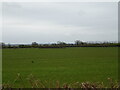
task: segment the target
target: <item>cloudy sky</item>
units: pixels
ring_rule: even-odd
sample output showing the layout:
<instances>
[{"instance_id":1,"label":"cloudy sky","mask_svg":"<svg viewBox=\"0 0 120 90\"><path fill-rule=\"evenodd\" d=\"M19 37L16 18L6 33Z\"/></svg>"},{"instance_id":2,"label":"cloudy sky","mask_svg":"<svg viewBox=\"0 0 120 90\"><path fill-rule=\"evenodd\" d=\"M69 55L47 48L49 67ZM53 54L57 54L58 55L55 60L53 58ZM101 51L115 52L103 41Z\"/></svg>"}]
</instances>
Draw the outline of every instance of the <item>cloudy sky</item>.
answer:
<instances>
[{"instance_id":1,"label":"cloudy sky","mask_svg":"<svg viewBox=\"0 0 120 90\"><path fill-rule=\"evenodd\" d=\"M17 2L19 3L12 2L6 3L8 2L4 3L3 4L2 8L3 12L3 38L3 42L8 43L30 43L35 41L39 43L51 43L59 41L62 41L70 43L76 41L74 40L89 41L117 41L118 39L118 7L118 3L116 2L55 2L27 2Z\"/></svg>"}]
</instances>

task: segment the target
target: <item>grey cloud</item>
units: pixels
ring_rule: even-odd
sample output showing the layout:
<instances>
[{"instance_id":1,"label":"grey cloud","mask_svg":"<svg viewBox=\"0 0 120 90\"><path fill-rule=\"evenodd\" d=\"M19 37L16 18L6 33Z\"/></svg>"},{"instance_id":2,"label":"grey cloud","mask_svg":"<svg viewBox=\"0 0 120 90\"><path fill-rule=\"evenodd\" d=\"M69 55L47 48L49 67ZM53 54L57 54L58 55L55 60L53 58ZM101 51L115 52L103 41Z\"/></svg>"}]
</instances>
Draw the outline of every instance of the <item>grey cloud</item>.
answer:
<instances>
[{"instance_id":1,"label":"grey cloud","mask_svg":"<svg viewBox=\"0 0 120 90\"><path fill-rule=\"evenodd\" d=\"M49 35L43 34L44 31L39 31L39 33L35 33L32 38L30 36L33 34L28 32L30 31L26 31L24 27L22 28L21 26L21 29L29 35L25 36L20 32L19 26L18 28L12 28L14 32L10 33L7 33L10 28L6 28L9 26L6 24L4 24L5 28L4 29L4 41L10 42L10 36L14 37L13 38L13 41L15 42L18 40L14 40L15 37L17 37L17 34L14 33L17 32L20 34L18 36L27 37L28 36L25 41L19 41L22 42L26 42L26 40L30 41L29 39L36 41L38 40L47 42L56 41L60 39L64 41L65 40L69 42L73 41L76 39L81 39L85 41L94 41L101 40L99 41L109 40L113 41L117 40L117 3L112 2L105 3L107 2L97 3L90 3L86 2L88 3L4 3L3 8L4 12L4 21L8 21L8 19L13 19L13 21L16 20L15 22L19 22L20 19L22 22L26 22L29 25L33 25L34 27L33 23L38 23L38 24L43 21L48 22L55 24L56 28L54 29L57 29L57 25L61 27L61 31L60 34L56 35L57 30L52 30L49 29L48 31L52 31ZM73 29L72 32L69 32L69 29L66 34L62 31L62 28L65 29L64 27L73 27L83 27L86 29L77 29L71 28ZM85 33L81 33L85 31L87 32ZM29 29L32 30L34 32L34 29ZM49 37L47 36L51 36L51 38ZM47 23L46 26L47 28Z\"/></svg>"}]
</instances>

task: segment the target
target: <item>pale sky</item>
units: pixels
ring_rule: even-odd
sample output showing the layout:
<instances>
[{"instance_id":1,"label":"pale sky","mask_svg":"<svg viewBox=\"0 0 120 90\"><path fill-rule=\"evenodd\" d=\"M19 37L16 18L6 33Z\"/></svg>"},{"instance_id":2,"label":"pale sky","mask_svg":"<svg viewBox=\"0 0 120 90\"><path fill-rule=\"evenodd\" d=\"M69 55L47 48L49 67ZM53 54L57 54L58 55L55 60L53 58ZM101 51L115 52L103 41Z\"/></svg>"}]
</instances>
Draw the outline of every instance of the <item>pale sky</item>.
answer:
<instances>
[{"instance_id":1,"label":"pale sky","mask_svg":"<svg viewBox=\"0 0 120 90\"><path fill-rule=\"evenodd\" d=\"M2 9L3 11L3 23L3 42L8 43L31 43L35 41L35 42L42 43L51 43L59 41L69 42L67 43L74 42L75 40L88 41L117 41L118 39L118 3L116 2L62 2L56 2L58 3L52 2L25 2L17 2L19 3L11 2L9 2L3 3Z\"/></svg>"}]
</instances>

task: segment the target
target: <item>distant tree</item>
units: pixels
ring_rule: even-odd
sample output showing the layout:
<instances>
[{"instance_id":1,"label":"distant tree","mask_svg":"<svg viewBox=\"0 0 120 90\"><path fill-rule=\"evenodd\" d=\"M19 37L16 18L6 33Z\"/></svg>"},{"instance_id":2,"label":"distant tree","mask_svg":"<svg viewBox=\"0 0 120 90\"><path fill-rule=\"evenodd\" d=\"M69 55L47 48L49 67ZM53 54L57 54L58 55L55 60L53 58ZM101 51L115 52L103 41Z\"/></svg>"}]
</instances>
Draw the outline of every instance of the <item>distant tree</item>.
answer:
<instances>
[{"instance_id":1,"label":"distant tree","mask_svg":"<svg viewBox=\"0 0 120 90\"><path fill-rule=\"evenodd\" d=\"M36 42L32 42L32 45L38 45L38 43Z\"/></svg>"},{"instance_id":2,"label":"distant tree","mask_svg":"<svg viewBox=\"0 0 120 90\"><path fill-rule=\"evenodd\" d=\"M8 48L11 48L11 44L8 44Z\"/></svg>"},{"instance_id":3,"label":"distant tree","mask_svg":"<svg viewBox=\"0 0 120 90\"><path fill-rule=\"evenodd\" d=\"M75 43L77 45L84 44L82 41L78 40L76 40Z\"/></svg>"},{"instance_id":4,"label":"distant tree","mask_svg":"<svg viewBox=\"0 0 120 90\"><path fill-rule=\"evenodd\" d=\"M5 43L2 42L0 46L2 45L2 47L5 47Z\"/></svg>"},{"instance_id":5,"label":"distant tree","mask_svg":"<svg viewBox=\"0 0 120 90\"><path fill-rule=\"evenodd\" d=\"M64 42L59 41L56 43L60 46L58 47L65 47L66 45L66 43Z\"/></svg>"},{"instance_id":6,"label":"distant tree","mask_svg":"<svg viewBox=\"0 0 120 90\"><path fill-rule=\"evenodd\" d=\"M64 45L67 43L59 41L58 40L57 44Z\"/></svg>"},{"instance_id":7,"label":"distant tree","mask_svg":"<svg viewBox=\"0 0 120 90\"><path fill-rule=\"evenodd\" d=\"M38 43L36 42L32 42L32 47L38 47Z\"/></svg>"},{"instance_id":8,"label":"distant tree","mask_svg":"<svg viewBox=\"0 0 120 90\"><path fill-rule=\"evenodd\" d=\"M18 48L24 48L24 45L22 44L18 46L20 47Z\"/></svg>"}]
</instances>

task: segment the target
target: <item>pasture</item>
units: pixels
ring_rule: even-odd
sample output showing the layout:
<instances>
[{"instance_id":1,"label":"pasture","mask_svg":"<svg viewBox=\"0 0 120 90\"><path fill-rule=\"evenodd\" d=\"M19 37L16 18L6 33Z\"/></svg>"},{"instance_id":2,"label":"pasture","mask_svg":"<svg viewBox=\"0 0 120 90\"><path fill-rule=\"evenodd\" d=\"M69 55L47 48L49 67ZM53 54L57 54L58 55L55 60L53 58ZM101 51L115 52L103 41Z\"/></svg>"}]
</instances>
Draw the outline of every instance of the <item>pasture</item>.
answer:
<instances>
[{"instance_id":1,"label":"pasture","mask_svg":"<svg viewBox=\"0 0 120 90\"><path fill-rule=\"evenodd\" d=\"M31 74L33 75L40 80L43 81L53 82L58 80L61 84L65 83L82 82L88 81L93 82L102 82L106 84L108 83L108 82L107 78L111 78L114 80L118 80L118 48L116 47L73 47L69 48L29 48L9 49L3 49L2 53L3 77L3 83L8 83L13 84L14 81L18 73L21 74L25 84L28 85L25 87L30 87L29 83L27 81L27 77ZM16 87L19 87L20 84L24 82L17 80L15 83L14 83Z\"/></svg>"}]
</instances>

